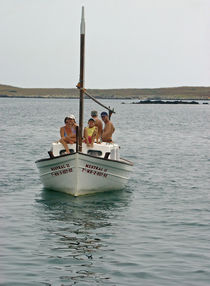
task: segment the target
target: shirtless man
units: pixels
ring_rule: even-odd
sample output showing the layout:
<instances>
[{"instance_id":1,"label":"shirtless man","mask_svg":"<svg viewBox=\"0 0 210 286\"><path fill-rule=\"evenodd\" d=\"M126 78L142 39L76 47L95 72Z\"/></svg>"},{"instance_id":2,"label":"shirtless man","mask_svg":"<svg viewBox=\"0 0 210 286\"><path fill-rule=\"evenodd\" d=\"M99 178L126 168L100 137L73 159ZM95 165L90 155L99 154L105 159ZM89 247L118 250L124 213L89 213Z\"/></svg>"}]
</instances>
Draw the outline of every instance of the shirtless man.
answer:
<instances>
[{"instance_id":1,"label":"shirtless man","mask_svg":"<svg viewBox=\"0 0 210 286\"><path fill-rule=\"evenodd\" d=\"M115 129L113 123L109 120L109 116L108 116L107 112L102 112L101 115L101 117L103 121L105 124L105 126L102 133L102 140L103 142L107 142L112 143L112 134L114 133Z\"/></svg>"},{"instance_id":2,"label":"shirtless man","mask_svg":"<svg viewBox=\"0 0 210 286\"><path fill-rule=\"evenodd\" d=\"M103 127L102 121L98 118L98 112L94 110L95 111L91 111L91 116L94 120L95 121L95 125L98 129L97 138L96 138L99 143L100 143L102 133Z\"/></svg>"}]
</instances>

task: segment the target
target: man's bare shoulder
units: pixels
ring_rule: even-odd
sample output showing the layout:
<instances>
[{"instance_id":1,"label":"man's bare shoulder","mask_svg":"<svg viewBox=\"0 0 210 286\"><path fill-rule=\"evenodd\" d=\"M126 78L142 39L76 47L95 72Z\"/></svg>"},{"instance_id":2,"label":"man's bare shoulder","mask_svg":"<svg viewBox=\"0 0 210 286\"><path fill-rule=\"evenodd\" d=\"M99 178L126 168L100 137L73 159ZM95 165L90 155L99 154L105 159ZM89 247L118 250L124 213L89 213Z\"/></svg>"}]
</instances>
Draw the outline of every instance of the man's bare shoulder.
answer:
<instances>
[{"instance_id":1,"label":"man's bare shoulder","mask_svg":"<svg viewBox=\"0 0 210 286\"><path fill-rule=\"evenodd\" d=\"M98 118L94 120L96 121L95 122L98 124L102 124L102 121Z\"/></svg>"}]
</instances>

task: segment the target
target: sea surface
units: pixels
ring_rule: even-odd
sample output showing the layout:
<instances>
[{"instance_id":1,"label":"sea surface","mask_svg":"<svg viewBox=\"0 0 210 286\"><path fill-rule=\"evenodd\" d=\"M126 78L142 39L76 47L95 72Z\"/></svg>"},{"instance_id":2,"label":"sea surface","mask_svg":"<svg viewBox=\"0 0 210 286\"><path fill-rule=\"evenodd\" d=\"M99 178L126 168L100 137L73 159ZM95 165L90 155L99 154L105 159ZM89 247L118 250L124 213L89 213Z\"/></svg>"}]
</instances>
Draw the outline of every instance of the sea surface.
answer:
<instances>
[{"instance_id":1,"label":"sea surface","mask_svg":"<svg viewBox=\"0 0 210 286\"><path fill-rule=\"evenodd\" d=\"M57 285L61 286L78 285L100 285L171 286L169 285L193 286L210 285L210 104L188 105L133 105L123 99L126 104L122 104L121 100L102 100L103 103L115 108L116 113L111 117L116 129L114 140L121 145L121 155L134 163L133 173L125 189L121 191L76 197L43 189L35 164L36 160L47 157L51 142L59 140L59 130L65 116L73 113L78 120L78 101L65 99L48 99L0 98L0 104L0 268L0 285L7 286ZM97 109L100 113L103 109L90 100L85 100L85 125L92 109Z\"/></svg>"}]
</instances>

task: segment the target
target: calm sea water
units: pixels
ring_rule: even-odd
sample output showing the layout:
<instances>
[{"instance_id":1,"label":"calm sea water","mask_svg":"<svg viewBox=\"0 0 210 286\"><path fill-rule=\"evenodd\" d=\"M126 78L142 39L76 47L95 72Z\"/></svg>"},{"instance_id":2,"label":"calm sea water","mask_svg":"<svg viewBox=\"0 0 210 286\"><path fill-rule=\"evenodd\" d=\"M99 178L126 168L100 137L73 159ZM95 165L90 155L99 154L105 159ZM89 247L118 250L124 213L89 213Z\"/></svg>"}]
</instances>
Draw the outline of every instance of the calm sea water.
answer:
<instances>
[{"instance_id":1,"label":"calm sea water","mask_svg":"<svg viewBox=\"0 0 210 286\"><path fill-rule=\"evenodd\" d=\"M117 113L112 118L117 131L113 139L121 144L121 155L135 163L130 181L123 191L100 194L75 198L61 193L47 191L42 188L34 161L46 157L51 142L59 138L59 129L66 115L74 113L78 119L78 100L32 99L12 99L2 98L0 102L1 123L0 140L0 152L1 156L0 177L0 284L5 286L24 285L103 285L161 285L210 285L210 109L210 105L141 105L121 104L121 100L102 101L115 109ZM87 122L91 109L102 110L89 100L85 100L85 119Z\"/></svg>"}]
</instances>

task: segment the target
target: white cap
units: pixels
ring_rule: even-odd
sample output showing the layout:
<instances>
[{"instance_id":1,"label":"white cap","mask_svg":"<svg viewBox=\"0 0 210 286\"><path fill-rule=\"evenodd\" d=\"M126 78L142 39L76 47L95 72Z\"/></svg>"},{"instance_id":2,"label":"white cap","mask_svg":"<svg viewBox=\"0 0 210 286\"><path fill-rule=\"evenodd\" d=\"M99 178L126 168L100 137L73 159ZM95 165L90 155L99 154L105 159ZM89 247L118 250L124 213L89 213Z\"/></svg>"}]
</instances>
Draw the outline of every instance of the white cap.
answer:
<instances>
[{"instance_id":1,"label":"white cap","mask_svg":"<svg viewBox=\"0 0 210 286\"><path fill-rule=\"evenodd\" d=\"M68 116L68 118L73 119L75 120L75 116L71 114L72 115Z\"/></svg>"}]
</instances>

